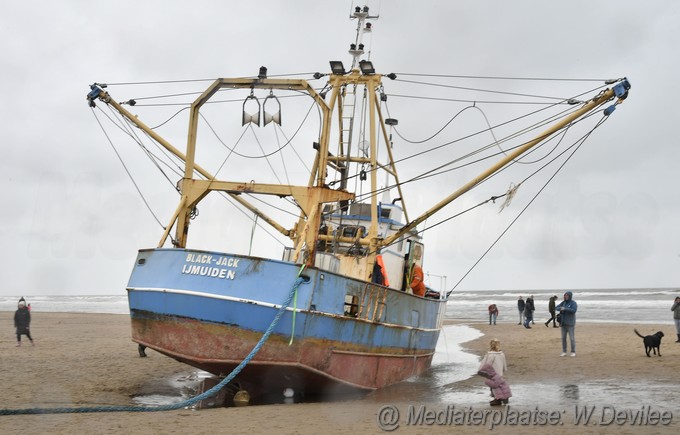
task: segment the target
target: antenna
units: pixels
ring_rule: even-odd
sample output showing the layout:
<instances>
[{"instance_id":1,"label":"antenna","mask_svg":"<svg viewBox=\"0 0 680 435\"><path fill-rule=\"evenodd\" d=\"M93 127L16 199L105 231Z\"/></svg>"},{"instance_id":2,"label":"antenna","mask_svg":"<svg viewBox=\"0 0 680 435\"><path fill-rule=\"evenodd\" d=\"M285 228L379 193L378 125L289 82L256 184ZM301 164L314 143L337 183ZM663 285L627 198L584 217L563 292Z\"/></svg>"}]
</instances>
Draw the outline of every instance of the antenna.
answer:
<instances>
[{"instance_id":1,"label":"antenna","mask_svg":"<svg viewBox=\"0 0 680 435\"><path fill-rule=\"evenodd\" d=\"M359 62L360 57L364 54L364 43L362 42L364 33L370 33L372 30L372 23L367 21L371 19L378 19L380 15L369 15L369 7L367 6L359 7L361 6L356 6L349 19L357 19L358 23L357 26L355 42L351 44L349 52L353 57L352 65L351 69L355 69Z\"/></svg>"}]
</instances>

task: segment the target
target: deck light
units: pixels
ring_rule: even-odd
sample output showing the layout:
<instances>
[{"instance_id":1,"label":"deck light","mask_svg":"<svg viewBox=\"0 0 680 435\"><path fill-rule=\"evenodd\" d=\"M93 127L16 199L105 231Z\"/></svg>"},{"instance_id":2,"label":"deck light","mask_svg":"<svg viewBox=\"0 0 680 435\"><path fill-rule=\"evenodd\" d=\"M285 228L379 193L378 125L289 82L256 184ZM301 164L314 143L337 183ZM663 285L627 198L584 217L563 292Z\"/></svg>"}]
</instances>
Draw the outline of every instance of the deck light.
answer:
<instances>
[{"instance_id":1,"label":"deck light","mask_svg":"<svg viewBox=\"0 0 680 435\"><path fill-rule=\"evenodd\" d=\"M375 69L371 61L366 60L362 60L358 63L362 73L366 75L375 74Z\"/></svg>"},{"instance_id":2,"label":"deck light","mask_svg":"<svg viewBox=\"0 0 680 435\"><path fill-rule=\"evenodd\" d=\"M330 65L332 73L336 75L342 75L346 74L346 72L343 65L341 61L330 61Z\"/></svg>"}]
</instances>

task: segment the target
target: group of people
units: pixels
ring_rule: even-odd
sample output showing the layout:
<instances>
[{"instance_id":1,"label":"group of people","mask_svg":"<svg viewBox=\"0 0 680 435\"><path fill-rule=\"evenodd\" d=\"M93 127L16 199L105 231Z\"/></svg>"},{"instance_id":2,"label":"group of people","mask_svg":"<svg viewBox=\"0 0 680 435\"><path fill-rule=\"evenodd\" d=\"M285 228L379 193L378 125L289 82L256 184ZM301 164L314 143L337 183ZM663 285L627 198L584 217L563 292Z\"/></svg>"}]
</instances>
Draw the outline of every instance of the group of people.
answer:
<instances>
[{"instance_id":1,"label":"group of people","mask_svg":"<svg viewBox=\"0 0 680 435\"><path fill-rule=\"evenodd\" d=\"M503 376L507 370L507 364L505 356L501 349L499 340L493 338L490 342L490 349L482 359L477 374L486 378L485 384L490 387L493 398L489 405L494 406L508 403L508 399L512 396L510 388ZM546 328L552 322L554 327L558 327L555 323L559 323L561 330L562 357L567 356L567 350L570 349L570 356L575 358L576 354L575 332L576 314L578 307L571 291L566 291L563 296L563 301L556 305L557 296L550 297L548 306L550 317L545 323ZM533 323L533 296L528 297L526 301L520 296L518 300L518 307L521 324L528 328L529 322ZM680 343L680 297L676 297L671 308L676 329L677 337L676 343ZM498 312L496 304L489 305L490 324L495 323Z\"/></svg>"},{"instance_id":2,"label":"group of people","mask_svg":"<svg viewBox=\"0 0 680 435\"><path fill-rule=\"evenodd\" d=\"M547 328L552 321L553 327L558 328L558 322L561 328L562 342L562 352L561 356L567 356L567 335L569 338L569 342L571 350L571 356L575 358L575 343L574 332L577 304L573 299L573 294L570 290L564 293L562 302L556 305L557 295L553 296L549 299L548 308L550 318L544 324ZM517 304L519 315L519 321L518 325L523 325L526 329L531 329L530 324L535 324L533 317L533 312L535 311L534 298L530 295L525 302L522 296L519 296Z\"/></svg>"},{"instance_id":3,"label":"group of people","mask_svg":"<svg viewBox=\"0 0 680 435\"><path fill-rule=\"evenodd\" d=\"M534 302L534 296L529 296L525 301L522 296L518 296L517 306L519 314L519 320L518 325L523 325L526 329L531 329L531 325L535 325L534 316L535 307ZM548 309L550 317L544 324L547 328L552 321L554 329L558 327L557 323L561 321L557 312L556 300L559 298L555 295L549 299ZM488 307L489 325L496 325L497 319L499 315L499 310L496 304L490 304ZM563 303L558 306L562 307Z\"/></svg>"},{"instance_id":4,"label":"group of people","mask_svg":"<svg viewBox=\"0 0 680 435\"><path fill-rule=\"evenodd\" d=\"M544 324L547 328L551 322L554 328L561 327L562 343L562 352L561 356L567 356L567 337L569 337L569 341L572 357L576 356L575 351L575 341L574 332L577 304L573 299L573 294L570 290L564 293L562 302L556 305L557 295L550 297L548 305L548 309L550 317ZM517 302L517 306L519 314L519 321L518 325L522 325L528 329L533 328L529 325L535 325L534 316L533 314L535 310L534 297L530 296L525 300L520 295ZM495 303L488 306L489 321L489 325L496 325L497 319L500 311ZM680 342L680 298L676 298L676 305L671 309L675 311L676 327L678 331L678 342Z\"/></svg>"},{"instance_id":5,"label":"group of people","mask_svg":"<svg viewBox=\"0 0 680 435\"><path fill-rule=\"evenodd\" d=\"M509 386L504 377L507 367L507 362L504 354L500 347L500 341L493 338L490 342L490 349L482 359L477 374L485 378L485 384L490 387L493 400L489 402L491 406L507 404L512 394ZM562 352L560 356L567 356L567 337L569 337L569 343L572 357L576 357L575 330L577 303L573 299L573 294L570 290L563 294L563 301L556 305L557 296L550 297L548 307L550 318L544 323L547 328L552 321L553 327L557 327L556 322L558 313L561 330ZM535 324L533 320L534 303L533 296L528 297L526 301L520 296L518 300L519 324L531 329L530 323ZM673 308L678 330L678 339L680 343L680 298L677 298ZM495 324L499 311L495 304L491 304L488 308L489 314L489 324Z\"/></svg>"},{"instance_id":6,"label":"group of people","mask_svg":"<svg viewBox=\"0 0 680 435\"><path fill-rule=\"evenodd\" d=\"M529 296L525 301L522 296L519 296L517 304L518 309L519 313L519 321L518 325L523 325L526 329L531 329L530 324L535 324L533 317L533 313L535 310L535 308L533 296Z\"/></svg>"}]
</instances>

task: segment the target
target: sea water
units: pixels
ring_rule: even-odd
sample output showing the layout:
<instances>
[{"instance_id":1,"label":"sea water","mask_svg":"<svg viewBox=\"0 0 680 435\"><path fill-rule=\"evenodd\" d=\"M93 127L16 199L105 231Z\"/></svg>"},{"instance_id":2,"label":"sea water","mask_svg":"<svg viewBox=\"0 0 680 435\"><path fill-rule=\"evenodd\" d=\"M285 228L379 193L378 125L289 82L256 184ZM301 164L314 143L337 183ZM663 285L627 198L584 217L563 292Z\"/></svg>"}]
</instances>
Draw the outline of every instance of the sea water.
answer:
<instances>
[{"instance_id":1,"label":"sea water","mask_svg":"<svg viewBox=\"0 0 680 435\"><path fill-rule=\"evenodd\" d=\"M0 296L0 311L16 311L19 298L23 296L27 304L31 304L31 309L32 313L47 312L97 313L116 314L129 314L128 300L126 295L76 295L54 296L40 296L22 295L20 296Z\"/></svg>"},{"instance_id":2,"label":"sea water","mask_svg":"<svg viewBox=\"0 0 680 435\"><path fill-rule=\"evenodd\" d=\"M535 308L534 322L544 322L549 318L548 305L550 297L557 296L556 304L563 301L563 295L568 290L573 291L573 299L578 303L577 322L644 324L673 324L673 314L671 310L675 297L680 296L680 288L657 288L655 289L596 289L576 290L568 289L509 291L505 290L468 292L468 291L453 292L450 296L447 305L446 318L471 323L488 322L488 306L495 303L500 311L497 322L510 323L519 321L517 302L521 295L526 302L527 297L533 296Z\"/></svg>"}]
</instances>

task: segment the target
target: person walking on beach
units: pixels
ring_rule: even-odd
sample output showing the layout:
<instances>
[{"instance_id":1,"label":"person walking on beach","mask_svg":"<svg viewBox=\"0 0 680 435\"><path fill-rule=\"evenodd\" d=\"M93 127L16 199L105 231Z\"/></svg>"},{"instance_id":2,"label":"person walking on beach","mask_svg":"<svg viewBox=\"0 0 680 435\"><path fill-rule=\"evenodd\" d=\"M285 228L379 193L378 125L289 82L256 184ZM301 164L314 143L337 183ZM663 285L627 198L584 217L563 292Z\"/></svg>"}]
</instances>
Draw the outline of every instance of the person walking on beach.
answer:
<instances>
[{"instance_id":1,"label":"person walking on beach","mask_svg":"<svg viewBox=\"0 0 680 435\"><path fill-rule=\"evenodd\" d=\"M560 312L561 316L561 328L562 350L561 356L563 357L567 355L567 345L566 338L568 333L570 339L571 352L570 357L576 357L575 348L575 338L574 334L575 330L576 315L577 309L577 304L573 299L573 294L570 290L564 293L564 300L556 307L556 311Z\"/></svg>"},{"instance_id":2,"label":"person walking on beach","mask_svg":"<svg viewBox=\"0 0 680 435\"><path fill-rule=\"evenodd\" d=\"M524 317L525 301L524 301L522 296L519 296L517 304L518 309L519 313L519 321L518 325L522 325L524 321Z\"/></svg>"},{"instance_id":3,"label":"person walking on beach","mask_svg":"<svg viewBox=\"0 0 680 435\"><path fill-rule=\"evenodd\" d=\"M533 296L529 296L531 297L528 297L525 303L524 314L525 319L524 322L524 327L528 329L531 329L530 323L533 323L533 313L535 309L534 305Z\"/></svg>"},{"instance_id":4,"label":"person walking on beach","mask_svg":"<svg viewBox=\"0 0 680 435\"><path fill-rule=\"evenodd\" d=\"M549 312L551 317L550 318L546 323L545 321L545 326L548 327L550 322L552 321L553 323L553 327L557 329L556 320L555 307L557 296L555 295L549 299Z\"/></svg>"},{"instance_id":5,"label":"person walking on beach","mask_svg":"<svg viewBox=\"0 0 680 435\"><path fill-rule=\"evenodd\" d=\"M21 336L26 335L30 341L32 346L34 343L30 333L30 328L31 316L24 299L22 297L18 304L18 308L15 312L14 319L14 325L16 329L17 342L16 346L18 347L21 346Z\"/></svg>"},{"instance_id":6,"label":"person walking on beach","mask_svg":"<svg viewBox=\"0 0 680 435\"><path fill-rule=\"evenodd\" d=\"M680 343L680 297L676 297L674 301L674 303L671 309L672 310L674 314L673 315L674 320L676 329L677 337L676 343Z\"/></svg>"},{"instance_id":7,"label":"person walking on beach","mask_svg":"<svg viewBox=\"0 0 680 435\"><path fill-rule=\"evenodd\" d=\"M496 322L499 311L496 305L497 304L492 304L488 306L489 320L489 325L496 325Z\"/></svg>"}]
</instances>

